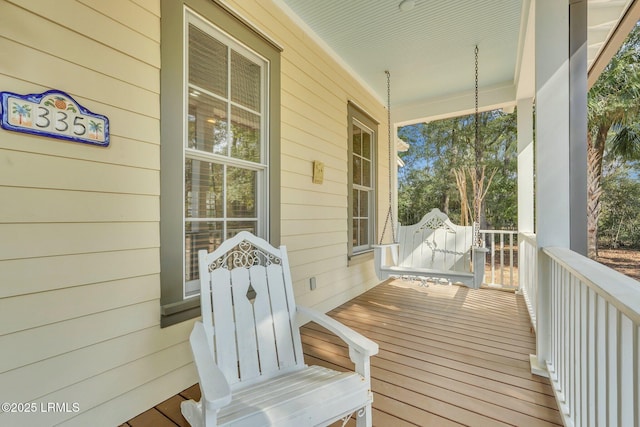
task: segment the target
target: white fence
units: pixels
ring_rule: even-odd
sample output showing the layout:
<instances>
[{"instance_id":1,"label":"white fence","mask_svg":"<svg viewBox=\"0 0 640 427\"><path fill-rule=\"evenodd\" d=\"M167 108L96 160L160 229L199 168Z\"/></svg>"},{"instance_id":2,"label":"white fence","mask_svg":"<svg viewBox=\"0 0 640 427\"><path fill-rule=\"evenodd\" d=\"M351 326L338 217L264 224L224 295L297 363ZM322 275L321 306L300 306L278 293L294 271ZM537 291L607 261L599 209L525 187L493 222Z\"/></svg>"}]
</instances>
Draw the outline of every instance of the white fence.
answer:
<instances>
[{"instance_id":1,"label":"white fence","mask_svg":"<svg viewBox=\"0 0 640 427\"><path fill-rule=\"evenodd\" d=\"M549 289L549 303L550 355L547 366L565 424L569 426L640 426L640 320L640 283L630 278L565 248L544 248L543 253L550 258L548 263L550 271L543 276L550 278Z\"/></svg>"},{"instance_id":2,"label":"white fence","mask_svg":"<svg viewBox=\"0 0 640 427\"><path fill-rule=\"evenodd\" d=\"M518 287L517 255L516 255L518 231L498 230L480 230L480 235L487 249L489 249L484 282L489 285L498 285L502 287L514 288Z\"/></svg>"}]
</instances>

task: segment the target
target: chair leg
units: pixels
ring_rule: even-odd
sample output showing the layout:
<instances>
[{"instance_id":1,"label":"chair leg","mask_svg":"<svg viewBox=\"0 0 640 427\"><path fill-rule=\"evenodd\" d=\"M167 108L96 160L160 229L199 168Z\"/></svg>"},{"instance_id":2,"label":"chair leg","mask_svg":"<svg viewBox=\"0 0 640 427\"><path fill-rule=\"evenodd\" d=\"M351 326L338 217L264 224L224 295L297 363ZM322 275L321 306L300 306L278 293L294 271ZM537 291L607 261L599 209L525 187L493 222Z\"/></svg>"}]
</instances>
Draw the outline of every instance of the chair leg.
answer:
<instances>
[{"instance_id":1,"label":"chair leg","mask_svg":"<svg viewBox=\"0 0 640 427\"><path fill-rule=\"evenodd\" d=\"M371 402L364 407L357 411L356 418L356 427L372 427L372 409Z\"/></svg>"},{"instance_id":2,"label":"chair leg","mask_svg":"<svg viewBox=\"0 0 640 427\"><path fill-rule=\"evenodd\" d=\"M190 400L181 402L181 412L184 417L192 427L204 427L203 413L202 406L202 401L196 402L193 400Z\"/></svg>"}]
</instances>

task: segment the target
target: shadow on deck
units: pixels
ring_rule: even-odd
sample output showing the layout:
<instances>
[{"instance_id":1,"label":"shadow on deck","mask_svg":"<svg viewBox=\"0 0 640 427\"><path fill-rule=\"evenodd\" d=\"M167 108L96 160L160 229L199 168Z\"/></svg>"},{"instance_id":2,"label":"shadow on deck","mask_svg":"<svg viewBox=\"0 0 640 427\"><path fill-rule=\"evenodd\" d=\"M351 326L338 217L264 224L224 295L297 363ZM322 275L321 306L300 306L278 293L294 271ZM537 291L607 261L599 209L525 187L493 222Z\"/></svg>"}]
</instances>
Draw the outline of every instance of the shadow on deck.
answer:
<instances>
[{"instance_id":1,"label":"shadow on deck","mask_svg":"<svg viewBox=\"0 0 640 427\"><path fill-rule=\"evenodd\" d=\"M473 290L464 287L433 285L423 288L415 282L395 280L386 282L333 310L329 315L379 343L380 353L372 358L373 426L396 427L413 425L456 426L462 425L489 426L509 425L524 426L549 426L562 424L549 380L530 374L529 355L535 352L535 340L523 298L513 293L487 289ZM347 349L340 340L315 324L308 324L301 330L306 361L340 370L352 369ZM200 393L197 384L134 418L122 426L189 426L180 413L180 401L190 398L199 399Z\"/></svg>"}]
</instances>

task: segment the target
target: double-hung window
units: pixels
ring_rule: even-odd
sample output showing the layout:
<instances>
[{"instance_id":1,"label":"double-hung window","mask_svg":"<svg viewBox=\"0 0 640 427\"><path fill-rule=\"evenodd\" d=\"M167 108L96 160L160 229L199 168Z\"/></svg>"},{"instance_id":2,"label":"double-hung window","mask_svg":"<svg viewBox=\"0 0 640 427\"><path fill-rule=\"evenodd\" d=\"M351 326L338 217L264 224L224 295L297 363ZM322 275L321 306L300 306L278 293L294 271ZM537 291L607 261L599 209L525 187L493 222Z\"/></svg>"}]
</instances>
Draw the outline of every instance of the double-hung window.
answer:
<instances>
[{"instance_id":1,"label":"double-hung window","mask_svg":"<svg viewBox=\"0 0 640 427\"><path fill-rule=\"evenodd\" d=\"M268 172L266 149L267 143L265 125L267 100L264 88L268 69L268 62L189 12L187 16L188 46L187 64L188 78L185 102L188 106L187 133L184 150L185 164L184 212L185 246L185 294L189 295L198 290L198 266L197 251L201 249L214 250L224 240L244 229L258 235L265 236Z\"/></svg>"},{"instance_id":2,"label":"double-hung window","mask_svg":"<svg viewBox=\"0 0 640 427\"><path fill-rule=\"evenodd\" d=\"M202 249L213 251L223 241L245 229L268 240L275 246L279 245L280 123L280 49L265 36L220 3L191 0L161 0L162 19L160 221L160 249L162 325L165 326L200 315L198 294L199 290L197 252Z\"/></svg>"},{"instance_id":3,"label":"double-hung window","mask_svg":"<svg viewBox=\"0 0 640 427\"><path fill-rule=\"evenodd\" d=\"M350 240L349 253L353 255L371 250L375 240L375 184L376 180L375 169L375 154L377 125L374 121L351 104L349 104L349 155L350 159L349 168L350 172L349 225Z\"/></svg>"}]
</instances>

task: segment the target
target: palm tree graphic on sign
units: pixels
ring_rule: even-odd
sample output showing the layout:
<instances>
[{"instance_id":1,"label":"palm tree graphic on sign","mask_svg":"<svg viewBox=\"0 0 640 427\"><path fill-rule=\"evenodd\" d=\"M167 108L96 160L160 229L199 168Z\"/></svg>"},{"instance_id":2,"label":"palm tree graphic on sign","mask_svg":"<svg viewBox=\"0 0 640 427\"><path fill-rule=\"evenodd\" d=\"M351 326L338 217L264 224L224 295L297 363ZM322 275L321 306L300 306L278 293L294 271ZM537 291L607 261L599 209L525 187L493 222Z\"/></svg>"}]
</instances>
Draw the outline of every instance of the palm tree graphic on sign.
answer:
<instances>
[{"instance_id":1,"label":"palm tree graphic on sign","mask_svg":"<svg viewBox=\"0 0 640 427\"><path fill-rule=\"evenodd\" d=\"M89 122L89 130L93 135L94 139L98 139L98 132L102 132L102 124L91 120Z\"/></svg>"},{"instance_id":2,"label":"palm tree graphic on sign","mask_svg":"<svg viewBox=\"0 0 640 427\"><path fill-rule=\"evenodd\" d=\"M16 103L13 103L12 108L12 112L14 116L18 116L18 124L21 125L23 124L23 118L29 116L31 111L31 107L30 106L26 104L20 105Z\"/></svg>"}]
</instances>

